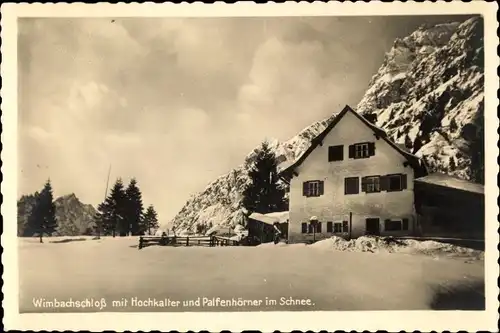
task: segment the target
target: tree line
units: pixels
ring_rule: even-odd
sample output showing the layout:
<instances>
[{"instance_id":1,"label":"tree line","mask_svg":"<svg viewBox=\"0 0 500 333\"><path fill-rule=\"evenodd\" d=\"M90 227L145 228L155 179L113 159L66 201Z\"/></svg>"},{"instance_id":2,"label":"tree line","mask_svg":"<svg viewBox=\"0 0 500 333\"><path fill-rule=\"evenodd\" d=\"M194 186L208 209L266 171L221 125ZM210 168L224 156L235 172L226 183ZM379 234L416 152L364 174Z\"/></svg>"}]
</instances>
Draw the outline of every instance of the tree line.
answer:
<instances>
[{"instance_id":1,"label":"tree line","mask_svg":"<svg viewBox=\"0 0 500 333\"><path fill-rule=\"evenodd\" d=\"M158 215L152 204L144 211L142 199L142 194L134 177L125 189L122 179L118 178L109 194L102 203L98 205L97 213L95 217L94 233L98 235L108 235L117 236L150 234L159 227L158 219ZM42 244L44 235L51 236L57 231L58 225L52 185L50 179L46 181L42 190L31 195L22 196L18 203L18 236L30 237L38 236Z\"/></svg>"},{"instance_id":2,"label":"tree line","mask_svg":"<svg viewBox=\"0 0 500 333\"><path fill-rule=\"evenodd\" d=\"M118 178L111 189L110 193L102 203L98 205L96 220L96 233L99 235L121 236L151 234L152 230L159 228L158 220L158 216L152 204L144 211L142 199L142 194L138 186L136 179L132 178L126 189L121 178Z\"/></svg>"}]
</instances>

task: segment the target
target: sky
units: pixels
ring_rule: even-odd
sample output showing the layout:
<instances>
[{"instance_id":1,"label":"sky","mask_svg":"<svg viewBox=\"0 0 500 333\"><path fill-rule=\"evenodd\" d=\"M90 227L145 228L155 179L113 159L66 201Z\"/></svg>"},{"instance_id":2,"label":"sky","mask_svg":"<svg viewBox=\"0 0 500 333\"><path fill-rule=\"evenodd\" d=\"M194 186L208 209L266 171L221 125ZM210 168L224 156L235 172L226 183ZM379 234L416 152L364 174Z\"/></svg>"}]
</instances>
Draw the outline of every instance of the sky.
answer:
<instances>
[{"instance_id":1,"label":"sky","mask_svg":"<svg viewBox=\"0 0 500 333\"><path fill-rule=\"evenodd\" d=\"M406 36L421 25L464 20L464 17L436 16L380 17L173 18L23 18L18 21L18 92L19 196L40 190L47 179L51 180L55 196L75 193L81 201L95 206L104 199L108 170L111 164L110 187L119 176L127 184L131 177L137 178L145 206L154 204L161 223L168 222L190 197L216 178L242 163L245 156L265 139L287 140L312 123L339 111L345 104L356 106L396 38Z\"/></svg>"}]
</instances>

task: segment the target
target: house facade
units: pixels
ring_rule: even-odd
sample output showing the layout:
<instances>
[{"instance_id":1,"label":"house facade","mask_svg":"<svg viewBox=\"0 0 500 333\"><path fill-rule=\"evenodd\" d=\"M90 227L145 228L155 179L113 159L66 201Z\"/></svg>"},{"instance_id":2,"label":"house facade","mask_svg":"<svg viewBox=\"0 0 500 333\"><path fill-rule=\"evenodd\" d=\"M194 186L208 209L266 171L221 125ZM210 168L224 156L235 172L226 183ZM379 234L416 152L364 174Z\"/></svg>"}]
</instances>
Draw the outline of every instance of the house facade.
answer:
<instances>
[{"instance_id":1,"label":"house facade","mask_svg":"<svg viewBox=\"0 0 500 333\"><path fill-rule=\"evenodd\" d=\"M413 187L414 178L426 174L425 167L418 158L410 154L388 139L384 131L376 127L365 118L346 106L323 132L314 139L311 146L296 162L281 173L281 178L290 183L289 204L289 226L288 235L290 243L318 240L336 235L351 238L355 238L366 234L381 235L409 235L415 233L417 226Z\"/></svg>"}]
</instances>

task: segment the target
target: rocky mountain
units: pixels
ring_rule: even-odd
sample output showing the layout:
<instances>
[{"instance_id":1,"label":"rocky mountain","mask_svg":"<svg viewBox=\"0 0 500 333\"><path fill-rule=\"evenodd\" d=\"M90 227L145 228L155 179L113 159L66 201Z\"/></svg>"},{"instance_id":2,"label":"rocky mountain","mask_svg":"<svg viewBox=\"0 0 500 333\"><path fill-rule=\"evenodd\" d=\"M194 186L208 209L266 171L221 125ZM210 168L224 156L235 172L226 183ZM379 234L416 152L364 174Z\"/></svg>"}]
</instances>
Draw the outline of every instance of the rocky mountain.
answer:
<instances>
[{"instance_id":1,"label":"rocky mountain","mask_svg":"<svg viewBox=\"0 0 500 333\"><path fill-rule=\"evenodd\" d=\"M423 26L405 38L397 39L377 72L370 81L368 90L357 106L357 111L365 115L376 116L376 125L384 129L393 140L424 159L432 171L440 171L478 182L484 182L484 138L483 129L484 107L484 86L483 24L481 18L473 18L461 23L442 24L428 27ZM211 183L201 192L191 197L171 222L179 230L195 230L198 224L223 225L236 225L242 221L241 194L248 184L247 169L242 165L221 176ZM309 147L313 138L322 131L335 116L313 124L288 141L281 143L275 140L271 145L280 163L281 169L293 162ZM255 150L248 155L249 160L255 155Z\"/></svg>"},{"instance_id":2,"label":"rocky mountain","mask_svg":"<svg viewBox=\"0 0 500 333\"><path fill-rule=\"evenodd\" d=\"M75 194L70 194L57 198L54 202L56 209L56 218L58 222L58 227L55 235L62 236L71 236L88 234L94 224L94 218L96 211L92 205L84 204L77 198ZM33 207L36 199L35 195L23 195L18 202L18 234L19 236L23 235L24 226Z\"/></svg>"},{"instance_id":3,"label":"rocky mountain","mask_svg":"<svg viewBox=\"0 0 500 333\"><path fill-rule=\"evenodd\" d=\"M377 73L373 76L366 94L357 106L357 111L363 114L372 114L377 116L377 126L383 128L396 143L403 144L416 155L422 157L433 171L445 172L462 178L484 183L484 146L483 122L484 118L484 75L483 26L481 18L474 18L461 23L440 24L432 27L422 27L407 37L396 40Z\"/></svg>"}]
</instances>

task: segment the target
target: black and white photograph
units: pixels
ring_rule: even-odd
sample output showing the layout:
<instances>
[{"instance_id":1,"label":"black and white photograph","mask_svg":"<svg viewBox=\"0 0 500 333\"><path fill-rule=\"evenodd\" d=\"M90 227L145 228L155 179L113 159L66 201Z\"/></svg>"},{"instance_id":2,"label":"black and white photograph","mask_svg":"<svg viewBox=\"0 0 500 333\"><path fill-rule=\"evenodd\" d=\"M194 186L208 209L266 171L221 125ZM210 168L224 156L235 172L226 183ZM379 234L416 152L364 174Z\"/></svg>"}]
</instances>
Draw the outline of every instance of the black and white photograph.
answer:
<instances>
[{"instance_id":1,"label":"black and white photograph","mask_svg":"<svg viewBox=\"0 0 500 333\"><path fill-rule=\"evenodd\" d=\"M392 13L367 3L365 11L296 11L294 15L279 14L279 4L270 15L264 15L266 4L251 11L226 5L224 14L192 15L188 10L177 16L150 5L148 15L121 10L126 4L99 10L99 4L76 15L67 9L16 17L14 30L9 31L15 52L8 65L17 78L7 84L15 95L14 107L2 111L16 114L8 133L4 115L2 141L14 155L11 173L3 167L2 194L7 177L13 183L9 201L2 203L2 214L13 235L3 233L1 244L15 255L15 310L18 316L76 314L90 322L106 313L101 329L115 329L115 316L132 314L182 315L184 328L199 315L253 316L248 325L262 325L258 315L301 317L304 330L317 312L334 313L340 322L344 313L362 322L363 313L376 311L390 318L391 312L412 313L451 314L455 317L478 314L488 321L468 322L464 328L496 323L498 269L487 268L498 260L497 147L496 48L494 6L435 7L430 2L424 12L405 11L405 3L396 4L402 11ZM277 320L272 330L285 328ZM452 320L438 327L454 327ZM6 218L7 202L13 214ZM2 100L10 99L2 87ZM2 163L10 158L2 150ZM10 49L2 45L2 56Z\"/></svg>"}]
</instances>

